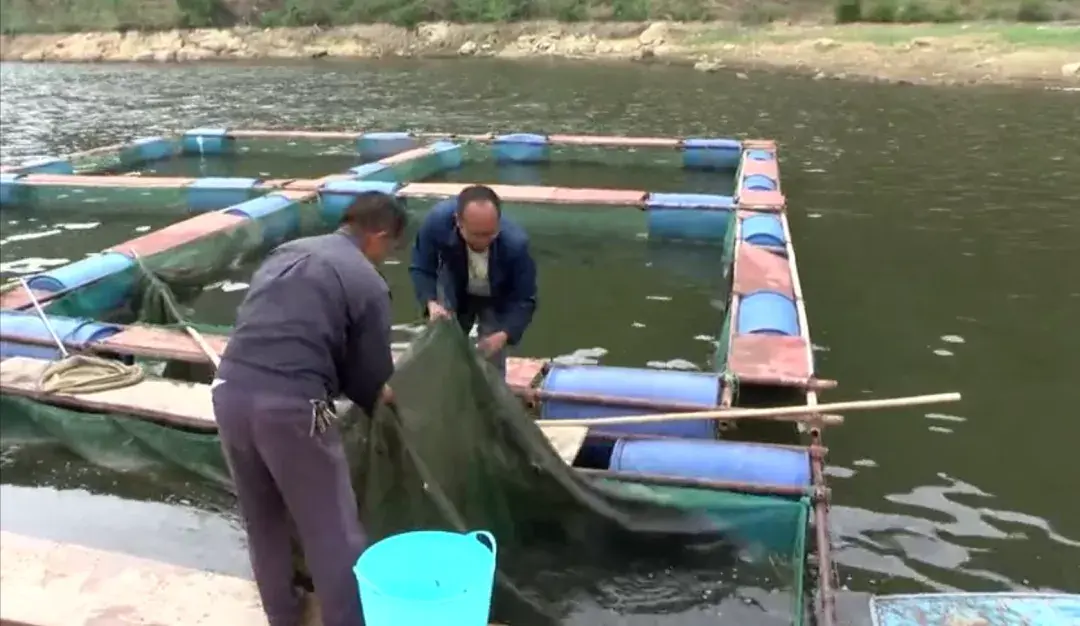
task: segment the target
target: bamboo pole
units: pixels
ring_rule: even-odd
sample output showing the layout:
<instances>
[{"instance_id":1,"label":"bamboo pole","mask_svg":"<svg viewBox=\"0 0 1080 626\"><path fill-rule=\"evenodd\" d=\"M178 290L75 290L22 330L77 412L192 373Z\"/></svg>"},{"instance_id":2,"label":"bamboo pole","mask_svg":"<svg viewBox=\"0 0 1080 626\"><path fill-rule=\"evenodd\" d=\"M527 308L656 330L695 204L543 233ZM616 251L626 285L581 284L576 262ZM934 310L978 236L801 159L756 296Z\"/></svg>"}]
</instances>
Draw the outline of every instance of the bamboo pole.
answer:
<instances>
[{"instance_id":1,"label":"bamboo pole","mask_svg":"<svg viewBox=\"0 0 1080 626\"><path fill-rule=\"evenodd\" d=\"M817 496L815 487L811 485L804 487L793 485L787 485L714 480L690 477L670 476L645 473L593 469L588 468L574 468L576 473L594 478L603 478L656 485L730 491L755 494L794 496L813 495Z\"/></svg>"},{"instance_id":2,"label":"bamboo pole","mask_svg":"<svg viewBox=\"0 0 1080 626\"><path fill-rule=\"evenodd\" d=\"M802 405L756 409L734 409L679 413L664 413L644 415L632 415L604 418L596 418L561 420L537 420L537 425L546 426L580 426L599 427L613 425L683 421L701 419L733 420L740 419L777 419L781 421L816 421L806 417L826 411L862 410L914 406L959 401L962 394L955 392L947 393L884 399L853 401L819 404L815 406ZM816 420L828 425L842 423L841 419ZM823 415L819 417L839 418L841 416L827 416Z\"/></svg>"},{"instance_id":3,"label":"bamboo pole","mask_svg":"<svg viewBox=\"0 0 1080 626\"><path fill-rule=\"evenodd\" d=\"M145 265L136 250L132 247L130 254L147 279L157 288L161 290L162 299L166 307L183 329L213 365L215 374L220 367L220 357L205 340L200 333L185 320L170 296L167 289Z\"/></svg>"}]
</instances>

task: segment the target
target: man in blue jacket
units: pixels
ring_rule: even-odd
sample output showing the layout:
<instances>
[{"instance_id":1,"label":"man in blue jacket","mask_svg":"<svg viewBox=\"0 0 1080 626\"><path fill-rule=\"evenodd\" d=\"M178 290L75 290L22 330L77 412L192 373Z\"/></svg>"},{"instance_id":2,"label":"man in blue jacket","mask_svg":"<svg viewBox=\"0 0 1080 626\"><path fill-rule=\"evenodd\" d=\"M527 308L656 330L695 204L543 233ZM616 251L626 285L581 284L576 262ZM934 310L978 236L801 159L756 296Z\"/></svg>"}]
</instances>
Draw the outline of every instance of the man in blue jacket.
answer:
<instances>
[{"instance_id":1,"label":"man in blue jacket","mask_svg":"<svg viewBox=\"0 0 1080 626\"><path fill-rule=\"evenodd\" d=\"M537 303L536 270L526 233L520 227L501 215L501 202L497 194L488 186L474 185L462 190L457 197L442 201L435 205L421 225L414 244L410 270L416 297L430 320L455 316L465 332L469 332L478 323L478 349L505 374L507 346L516 345L531 322Z\"/></svg>"}]
</instances>

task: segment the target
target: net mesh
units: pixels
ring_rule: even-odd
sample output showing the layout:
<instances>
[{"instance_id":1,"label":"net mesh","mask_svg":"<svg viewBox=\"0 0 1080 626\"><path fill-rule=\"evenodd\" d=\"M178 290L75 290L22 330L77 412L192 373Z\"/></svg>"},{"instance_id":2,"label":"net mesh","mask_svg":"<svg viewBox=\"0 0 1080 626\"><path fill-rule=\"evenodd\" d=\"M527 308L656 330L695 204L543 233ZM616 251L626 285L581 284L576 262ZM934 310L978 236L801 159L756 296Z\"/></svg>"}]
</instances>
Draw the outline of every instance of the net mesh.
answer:
<instances>
[{"instance_id":1,"label":"net mesh","mask_svg":"<svg viewBox=\"0 0 1080 626\"><path fill-rule=\"evenodd\" d=\"M180 302L192 302L206 286L226 278L248 263L262 257L269 249L287 239L329 231L331 226L319 202L313 199L294 203L287 208L258 218L243 220L228 228L212 232L195 240L140 258L145 266L171 288ZM46 308L49 314L72 317L83 317L122 323L141 321L148 323L162 323L162 319L142 309L159 294L148 289L141 270L134 266L124 271L110 275L50 301ZM126 252L121 244L120 251Z\"/></svg>"},{"instance_id":2,"label":"net mesh","mask_svg":"<svg viewBox=\"0 0 1080 626\"><path fill-rule=\"evenodd\" d=\"M145 214L148 208L156 213L173 214L179 217L184 215L188 205L186 192L183 187L105 186L86 184L45 184L21 185L16 189L13 206L22 209L43 209L81 211L84 216L91 210L95 216L137 215Z\"/></svg>"}]
</instances>

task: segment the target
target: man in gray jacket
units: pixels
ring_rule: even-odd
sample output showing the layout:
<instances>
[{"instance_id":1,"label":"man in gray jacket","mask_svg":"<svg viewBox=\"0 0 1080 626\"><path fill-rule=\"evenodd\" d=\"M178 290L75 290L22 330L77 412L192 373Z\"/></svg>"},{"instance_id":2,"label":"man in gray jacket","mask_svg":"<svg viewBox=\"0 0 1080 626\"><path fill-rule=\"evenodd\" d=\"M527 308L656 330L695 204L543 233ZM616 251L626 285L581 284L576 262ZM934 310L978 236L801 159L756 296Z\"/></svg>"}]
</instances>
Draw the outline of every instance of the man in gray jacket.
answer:
<instances>
[{"instance_id":1,"label":"man in gray jacket","mask_svg":"<svg viewBox=\"0 0 1080 626\"><path fill-rule=\"evenodd\" d=\"M291 241L274 250L255 273L226 348L212 393L220 435L233 477L246 530L254 574L270 626L298 626L303 607L294 590L289 517L295 522L321 609L324 626L361 626L363 621L353 566L366 544L333 407L333 399L343 394L370 415L379 400L392 400L386 383L392 374L390 290L376 268L396 246L406 226L407 214L392 196L371 191L358 196L345 213L339 229L335 233Z\"/></svg>"}]
</instances>

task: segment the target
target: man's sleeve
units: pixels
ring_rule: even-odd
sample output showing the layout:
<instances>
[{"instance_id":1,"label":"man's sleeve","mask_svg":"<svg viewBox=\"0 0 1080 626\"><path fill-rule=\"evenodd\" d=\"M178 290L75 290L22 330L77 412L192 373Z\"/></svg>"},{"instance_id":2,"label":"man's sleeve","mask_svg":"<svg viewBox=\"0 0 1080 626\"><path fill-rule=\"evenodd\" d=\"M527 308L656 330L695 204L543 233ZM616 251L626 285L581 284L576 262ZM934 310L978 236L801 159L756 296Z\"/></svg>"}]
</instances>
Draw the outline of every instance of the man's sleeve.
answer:
<instances>
[{"instance_id":1,"label":"man's sleeve","mask_svg":"<svg viewBox=\"0 0 1080 626\"><path fill-rule=\"evenodd\" d=\"M519 251L514 257L512 272L512 286L504 321L504 329L508 336L508 343L517 344L530 324L537 306L537 280L535 263L530 251L527 238L520 243Z\"/></svg>"},{"instance_id":2,"label":"man's sleeve","mask_svg":"<svg viewBox=\"0 0 1080 626\"><path fill-rule=\"evenodd\" d=\"M426 310L427 303L437 299L438 251L438 246L435 220L431 219L430 212L428 217L423 221L418 231L414 242L409 270L414 289L415 295L422 309Z\"/></svg>"},{"instance_id":3,"label":"man's sleeve","mask_svg":"<svg viewBox=\"0 0 1080 626\"><path fill-rule=\"evenodd\" d=\"M391 343L391 308L389 290L382 283L367 300L358 317L349 327L346 365L341 377L343 393L370 416L373 412L382 388L388 381L393 373L394 367Z\"/></svg>"}]
</instances>

